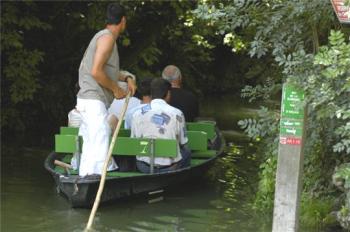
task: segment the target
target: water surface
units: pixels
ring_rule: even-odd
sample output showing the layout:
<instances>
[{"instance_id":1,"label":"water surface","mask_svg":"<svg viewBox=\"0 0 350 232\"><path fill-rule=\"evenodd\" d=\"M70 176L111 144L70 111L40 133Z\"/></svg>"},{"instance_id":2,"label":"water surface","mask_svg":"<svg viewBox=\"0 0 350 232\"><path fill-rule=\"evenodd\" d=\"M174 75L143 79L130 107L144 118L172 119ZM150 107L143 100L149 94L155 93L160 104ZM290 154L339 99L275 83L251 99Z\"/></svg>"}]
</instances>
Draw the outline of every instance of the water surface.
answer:
<instances>
[{"instance_id":1,"label":"water surface","mask_svg":"<svg viewBox=\"0 0 350 232\"><path fill-rule=\"evenodd\" d=\"M95 221L94 228L98 231L211 231L215 230L224 231L255 231L259 227L255 224L245 203L253 195L253 184L243 176L250 172L244 152L245 148L231 148L234 152L219 160L215 164L203 178L168 189L160 196L164 198L161 202L149 203L152 197L135 198L117 201L112 204L105 205L99 209ZM3 156L1 171L2 180L1 185L1 231L82 231L86 224L90 211L86 209L72 209L64 198L57 194L53 180L43 167L44 160L49 151L37 149L15 148L3 148L2 152Z\"/></svg>"},{"instance_id":2,"label":"water surface","mask_svg":"<svg viewBox=\"0 0 350 232\"><path fill-rule=\"evenodd\" d=\"M237 231L271 231L270 220L254 214L250 204L256 190L257 172L258 168L256 160L255 147L248 139L242 136L242 132L237 130L237 120L241 118L254 115L255 109L246 107L246 105L232 104L238 100L233 97L224 97L220 99L214 98L202 102L201 109L202 116L216 118L220 128L224 130L228 145L226 149L227 155L217 160L214 166L200 179L176 186L155 197L144 197L118 201L99 208L94 224L95 231ZM58 194L54 186L54 181L43 166L44 161L51 149L33 148L7 147L3 144L2 148L1 177L1 231L7 232L56 231L82 231L85 227L90 213L89 209L72 209L66 200ZM162 197L164 200L154 203L148 203L156 197Z\"/></svg>"}]
</instances>

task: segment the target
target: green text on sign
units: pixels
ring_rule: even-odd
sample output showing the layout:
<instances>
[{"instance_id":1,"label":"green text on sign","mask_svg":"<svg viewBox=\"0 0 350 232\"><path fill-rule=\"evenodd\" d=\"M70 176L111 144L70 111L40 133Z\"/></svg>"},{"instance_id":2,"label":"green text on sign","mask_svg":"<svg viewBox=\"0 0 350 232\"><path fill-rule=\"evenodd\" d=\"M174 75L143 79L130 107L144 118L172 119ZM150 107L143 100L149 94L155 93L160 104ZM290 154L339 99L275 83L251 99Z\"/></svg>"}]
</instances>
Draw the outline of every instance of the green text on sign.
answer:
<instances>
[{"instance_id":1,"label":"green text on sign","mask_svg":"<svg viewBox=\"0 0 350 232\"><path fill-rule=\"evenodd\" d=\"M301 127L303 126L303 122L299 120L292 120L284 118L282 118L280 122L280 126L283 127Z\"/></svg>"},{"instance_id":2,"label":"green text on sign","mask_svg":"<svg viewBox=\"0 0 350 232\"><path fill-rule=\"evenodd\" d=\"M304 108L303 104L304 98L304 94L302 90L300 90L292 85L286 83L283 87L282 106L282 116L283 118L287 118L302 119L304 116L304 112L303 108Z\"/></svg>"},{"instance_id":3,"label":"green text on sign","mask_svg":"<svg viewBox=\"0 0 350 232\"><path fill-rule=\"evenodd\" d=\"M302 128L295 128L285 127L281 127L280 130L280 134L283 135L291 135L297 137L301 137L302 135Z\"/></svg>"}]
</instances>

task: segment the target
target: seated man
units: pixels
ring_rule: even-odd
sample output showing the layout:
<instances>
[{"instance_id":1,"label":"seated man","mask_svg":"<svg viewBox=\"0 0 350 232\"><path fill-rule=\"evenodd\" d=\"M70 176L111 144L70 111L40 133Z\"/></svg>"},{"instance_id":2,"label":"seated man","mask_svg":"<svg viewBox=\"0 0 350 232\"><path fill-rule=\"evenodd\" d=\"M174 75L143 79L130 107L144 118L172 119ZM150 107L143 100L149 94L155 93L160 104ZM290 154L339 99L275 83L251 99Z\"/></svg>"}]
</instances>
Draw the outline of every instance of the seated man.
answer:
<instances>
[{"instance_id":1,"label":"seated man","mask_svg":"<svg viewBox=\"0 0 350 232\"><path fill-rule=\"evenodd\" d=\"M143 78L139 83L137 91L139 95L142 99L141 101L141 105L139 104L135 106L135 103L133 106L129 107L131 105L129 105L125 115L125 123L124 125L125 129L130 129L131 122L131 118L134 112L151 101L151 97L150 86L152 79L150 78ZM136 161L135 157L115 156L113 156L114 160L115 160L119 167L119 171L123 172L132 171L136 171ZM116 118L115 125L115 127L118 120Z\"/></svg>"},{"instance_id":2,"label":"seated man","mask_svg":"<svg viewBox=\"0 0 350 232\"><path fill-rule=\"evenodd\" d=\"M68 126L71 127L80 127L80 126L82 122L82 117L79 111L75 108L68 113ZM77 82L74 89L76 95L79 91L79 86L78 82Z\"/></svg>"},{"instance_id":3,"label":"seated man","mask_svg":"<svg viewBox=\"0 0 350 232\"><path fill-rule=\"evenodd\" d=\"M182 84L183 78L181 72L179 68L173 65L169 65L164 68L162 74L162 78L170 82L172 87L171 90L171 98L169 103L170 105L179 109L184 113L185 118L187 122L192 122L195 118L199 116L199 106L197 98L193 93L189 91L182 88Z\"/></svg>"},{"instance_id":4,"label":"seated man","mask_svg":"<svg viewBox=\"0 0 350 232\"><path fill-rule=\"evenodd\" d=\"M139 85L137 91L140 96L141 100L141 104L135 107L128 109L125 116L125 129L129 129L131 128L131 124L132 116L134 113L135 112L142 107L147 104L150 103L151 99L151 92L150 87L152 79L147 77L141 80Z\"/></svg>"},{"instance_id":5,"label":"seated man","mask_svg":"<svg viewBox=\"0 0 350 232\"><path fill-rule=\"evenodd\" d=\"M82 123L82 116L80 112L75 108L68 113L68 127L75 127L79 128ZM78 170L79 164L80 154L79 152L75 152L71 160L71 164L73 168L73 170ZM75 88L75 93L76 95L79 91L79 87L78 83L76 83Z\"/></svg>"},{"instance_id":6,"label":"seated man","mask_svg":"<svg viewBox=\"0 0 350 232\"><path fill-rule=\"evenodd\" d=\"M190 160L191 154L189 150L186 146L188 139L186 133L185 120L183 114L180 110L173 107L167 104L170 98L170 92L171 86L169 82L160 78L152 79L151 86L151 93L152 101L139 109L133 114L131 124L131 137L144 138L151 138L176 139L178 142L178 154L176 158L154 158L154 173L161 173L176 170L190 165ZM150 157L142 157L138 156L136 163L137 167L141 172L148 173L150 172Z\"/></svg>"},{"instance_id":7,"label":"seated man","mask_svg":"<svg viewBox=\"0 0 350 232\"><path fill-rule=\"evenodd\" d=\"M82 122L82 117L79 111L75 108L68 113L68 126L71 127L75 127L79 128ZM78 152L74 152L73 156L71 160L71 164L74 170L77 170L79 166L80 153Z\"/></svg>"}]
</instances>

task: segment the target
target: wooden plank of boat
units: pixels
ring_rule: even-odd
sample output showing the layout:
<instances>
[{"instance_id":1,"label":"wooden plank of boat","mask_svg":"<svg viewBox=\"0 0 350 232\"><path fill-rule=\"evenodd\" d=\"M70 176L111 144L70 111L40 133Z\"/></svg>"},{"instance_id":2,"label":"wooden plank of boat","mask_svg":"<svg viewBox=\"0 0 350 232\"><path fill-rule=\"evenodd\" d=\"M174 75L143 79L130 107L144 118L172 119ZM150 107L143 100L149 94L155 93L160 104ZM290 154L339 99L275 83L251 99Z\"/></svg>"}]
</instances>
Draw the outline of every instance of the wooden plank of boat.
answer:
<instances>
[{"instance_id":1,"label":"wooden plank of boat","mask_svg":"<svg viewBox=\"0 0 350 232\"><path fill-rule=\"evenodd\" d=\"M135 171L131 172L108 172L105 188L101 198L101 203L141 193L162 189L170 185L195 177L201 176L210 166L217 157L223 154L223 150L225 143L221 134L215 126L208 126L208 122L200 122L197 124L203 124L205 128L201 131L203 127L191 124L191 127L199 131L188 131L189 142L188 144L192 151L192 155L191 166L181 169L161 174L147 174ZM60 160L69 164L73 153L80 150L82 142L78 135L78 130L64 127L60 129L60 135L55 136L59 138L56 142L56 152L52 152L45 161L45 167L52 175L56 183L58 189L69 201L72 207L91 207L95 197L100 177L96 175L82 178L77 175L77 171L65 169L54 164L54 160ZM131 151L129 146L125 146L125 140L130 142L132 138L118 137L119 142L113 152L116 155L134 155L138 153L135 149ZM158 156L167 155L171 157L172 153L168 148L168 144L163 142L163 146L156 142L155 146L157 151L155 155ZM214 130L213 134L208 147L208 139L207 135L209 128ZM143 145L137 149L146 149L144 154L149 154L148 147ZM141 146L140 140L135 140L132 147ZM124 135L130 134L126 131Z\"/></svg>"}]
</instances>

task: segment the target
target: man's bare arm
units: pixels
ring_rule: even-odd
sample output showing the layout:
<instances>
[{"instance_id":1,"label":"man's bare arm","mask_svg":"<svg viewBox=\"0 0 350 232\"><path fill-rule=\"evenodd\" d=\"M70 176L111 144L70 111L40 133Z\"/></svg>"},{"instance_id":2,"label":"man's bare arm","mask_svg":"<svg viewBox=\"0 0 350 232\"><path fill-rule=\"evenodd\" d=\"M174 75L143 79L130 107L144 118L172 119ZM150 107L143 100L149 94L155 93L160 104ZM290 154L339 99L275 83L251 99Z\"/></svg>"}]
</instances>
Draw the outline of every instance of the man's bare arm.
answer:
<instances>
[{"instance_id":1,"label":"man's bare arm","mask_svg":"<svg viewBox=\"0 0 350 232\"><path fill-rule=\"evenodd\" d=\"M113 37L113 36L107 34L98 38L96 45L96 50L92 67L91 74L98 83L102 86L112 91L115 97L118 98L122 98L126 96L126 93L114 82L108 77L104 70L104 67L108 60L112 52L115 41Z\"/></svg>"},{"instance_id":2,"label":"man's bare arm","mask_svg":"<svg viewBox=\"0 0 350 232\"><path fill-rule=\"evenodd\" d=\"M128 89L131 93L133 96L135 93L137 88L135 78L135 76L134 76L128 72L126 71L122 71L119 73L118 80L121 81L127 82L128 86ZM130 78L127 77L132 77ZM129 74L131 75L128 75Z\"/></svg>"}]
</instances>

